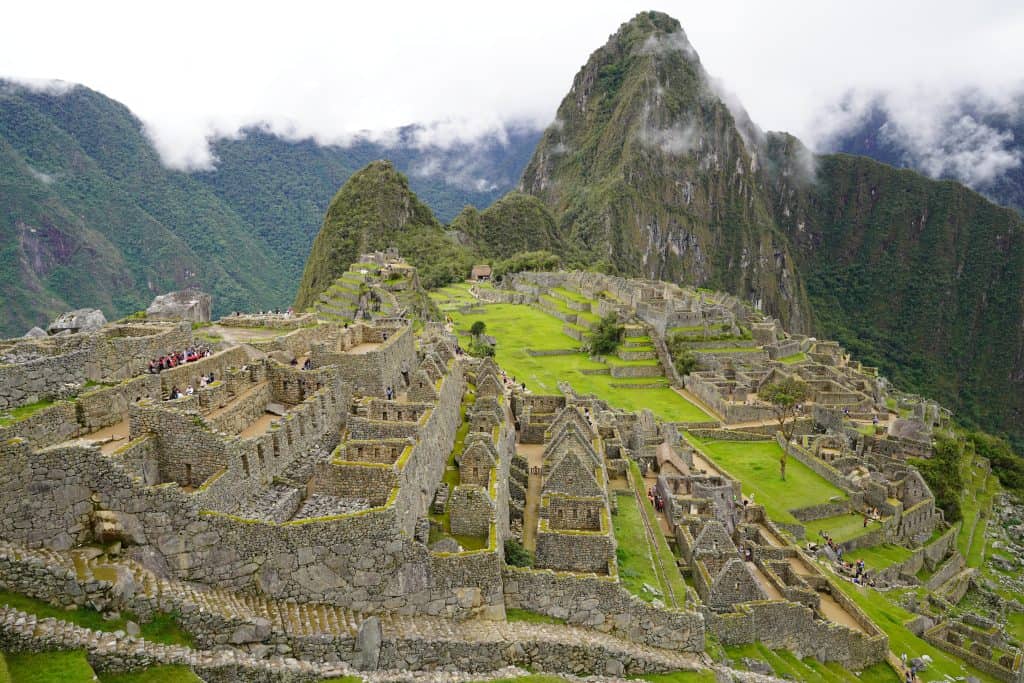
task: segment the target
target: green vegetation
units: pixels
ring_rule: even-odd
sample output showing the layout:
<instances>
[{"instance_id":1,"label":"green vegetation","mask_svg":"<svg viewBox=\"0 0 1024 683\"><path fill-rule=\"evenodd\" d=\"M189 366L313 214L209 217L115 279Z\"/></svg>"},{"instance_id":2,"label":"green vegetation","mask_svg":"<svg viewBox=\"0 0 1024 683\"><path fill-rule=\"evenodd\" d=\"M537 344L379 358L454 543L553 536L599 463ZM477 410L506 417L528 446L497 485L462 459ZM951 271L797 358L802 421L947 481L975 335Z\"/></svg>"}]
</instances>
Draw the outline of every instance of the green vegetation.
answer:
<instances>
[{"instance_id":1,"label":"green vegetation","mask_svg":"<svg viewBox=\"0 0 1024 683\"><path fill-rule=\"evenodd\" d=\"M506 564L514 566L525 567L532 567L534 563L534 555L528 550L516 539L510 538L504 542L504 551Z\"/></svg>"},{"instance_id":2,"label":"green vegetation","mask_svg":"<svg viewBox=\"0 0 1024 683\"><path fill-rule=\"evenodd\" d=\"M879 663L860 672L851 672L844 668L837 662L824 663L812 658L799 659L789 650L772 650L759 642L738 646L729 646L725 648L727 656L734 661L734 665L743 668L740 662L743 658L760 660L768 663L780 678L799 681L822 681L844 683L855 683L859 681L870 683L899 683L900 679L897 673L885 662Z\"/></svg>"},{"instance_id":3,"label":"green vegetation","mask_svg":"<svg viewBox=\"0 0 1024 683\"><path fill-rule=\"evenodd\" d=\"M779 358L778 361L787 364L794 364L808 360L807 354L803 352L800 352L795 354Z\"/></svg>"},{"instance_id":4,"label":"green vegetation","mask_svg":"<svg viewBox=\"0 0 1024 683\"><path fill-rule=\"evenodd\" d=\"M466 206L451 223L450 228L461 232L470 237L478 246L485 257L493 259L507 259L521 253L541 250L550 252L557 251L560 242L555 221L547 207L539 200L533 196L514 191L507 194L480 213L474 206Z\"/></svg>"},{"instance_id":5,"label":"green vegetation","mask_svg":"<svg viewBox=\"0 0 1024 683\"><path fill-rule=\"evenodd\" d=\"M858 549L844 554L844 560L852 562L862 559L870 569L881 569L903 562L911 557L912 552L903 546L885 544L881 545Z\"/></svg>"},{"instance_id":6,"label":"green vegetation","mask_svg":"<svg viewBox=\"0 0 1024 683\"><path fill-rule=\"evenodd\" d=\"M926 682L946 680L945 675L954 678L959 676L972 675L983 681L992 682L992 678L966 665L959 660L932 646L922 639L914 635L906 626L906 622L914 618L912 614L896 603L900 596L895 592L882 593L870 588L857 586L850 582L841 580L832 582L860 606L876 625L888 635L890 643L890 649L898 657L905 652L909 659L926 654L932 658L933 662L929 669L921 674L921 680Z\"/></svg>"},{"instance_id":7,"label":"green vegetation","mask_svg":"<svg viewBox=\"0 0 1024 683\"><path fill-rule=\"evenodd\" d=\"M201 683L201 679L186 666L168 666L153 667L139 672L109 673L103 673L99 675L100 683Z\"/></svg>"},{"instance_id":8,"label":"green vegetation","mask_svg":"<svg viewBox=\"0 0 1024 683\"><path fill-rule=\"evenodd\" d=\"M617 543L616 553L619 577L623 585L634 594L649 602L656 597L664 599L664 595L656 596L643 588L644 584L657 587L662 585L654 569L651 552L641 517L641 512L633 494L629 493L617 497L618 513L612 517L612 524Z\"/></svg>"},{"instance_id":9,"label":"green vegetation","mask_svg":"<svg viewBox=\"0 0 1024 683\"><path fill-rule=\"evenodd\" d=\"M674 332L667 337L666 344L676 370L680 376L684 376L697 369L697 359L687 343L685 335L678 332Z\"/></svg>"},{"instance_id":10,"label":"green vegetation","mask_svg":"<svg viewBox=\"0 0 1024 683\"><path fill-rule=\"evenodd\" d=\"M41 618L54 618L94 630L111 632L125 629L127 620L133 620L139 623L142 638L156 642L191 646L192 638L180 628L172 615L158 613L149 623L141 623L131 614L122 612L118 619L107 620L97 611L86 608L67 610L52 606L48 602L23 595L6 591L0 591L0 603L35 615Z\"/></svg>"},{"instance_id":11,"label":"green vegetation","mask_svg":"<svg viewBox=\"0 0 1024 683\"><path fill-rule=\"evenodd\" d=\"M647 674L636 678L636 680L643 680L652 683L714 683L717 679L713 670L700 670L698 671L679 671L662 674Z\"/></svg>"},{"instance_id":12,"label":"green vegetation","mask_svg":"<svg viewBox=\"0 0 1024 683\"><path fill-rule=\"evenodd\" d=\"M953 523L962 518L960 498L965 485L963 472L970 469L970 459L966 454L963 443L956 438L941 438L936 441L933 457L925 459L911 459L910 461L919 471L928 484L936 499L936 506L944 510L946 522Z\"/></svg>"},{"instance_id":13,"label":"green vegetation","mask_svg":"<svg viewBox=\"0 0 1024 683\"><path fill-rule=\"evenodd\" d=\"M473 321L484 320L489 334L497 340L495 359L508 374L519 382L525 382L532 392L544 394L558 393L558 381L567 381L581 394L593 393L617 407L627 410L651 409L659 418L672 421L697 422L711 420L708 415L667 386L663 378L617 380L606 374L584 375L583 370L601 371L613 363L626 363L610 357L607 364L592 361L582 352L552 356L530 356L528 349L544 350L579 349L579 342L563 333L563 322L532 306L511 304L494 304L480 305L468 314L458 313L455 303L463 297L462 290L468 291L468 285L460 284L431 293L439 305L454 321L467 347L470 337L468 330ZM657 388L636 389L616 387L620 383L649 384Z\"/></svg>"},{"instance_id":14,"label":"green vegetation","mask_svg":"<svg viewBox=\"0 0 1024 683\"><path fill-rule=\"evenodd\" d=\"M505 274L525 271L551 271L559 269L562 262L561 257L550 252L541 250L525 252L495 262L492 267L492 274L494 278L501 279Z\"/></svg>"},{"instance_id":15,"label":"green vegetation","mask_svg":"<svg viewBox=\"0 0 1024 683\"><path fill-rule=\"evenodd\" d=\"M10 678L15 683L91 683L94 679L94 672L82 651L56 651L54 652L10 654L5 655Z\"/></svg>"},{"instance_id":16,"label":"green vegetation","mask_svg":"<svg viewBox=\"0 0 1024 683\"><path fill-rule=\"evenodd\" d=\"M567 623L566 620L541 614L530 610L511 608L506 608L506 619L511 622L516 621L543 624L559 624L563 625Z\"/></svg>"},{"instance_id":17,"label":"green vegetation","mask_svg":"<svg viewBox=\"0 0 1024 683\"><path fill-rule=\"evenodd\" d=\"M613 313L603 318L592 328L589 340L590 351L597 355L606 355L614 353L624 338L625 328L618 321L617 316Z\"/></svg>"},{"instance_id":18,"label":"green vegetation","mask_svg":"<svg viewBox=\"0 0 1024 683\"><path fill-rule=\"evenodd\" d=\"M870 522L866 528L863 523L864 515L856 514L844 514L833 517L824 518L804 523L807 539L818 539L820 531L825 531L838 543L842 543L878 529L878 522Z\"/></svg>"},{"instance_id":19,"label":"green vegetation","mask_svg":"<svg viewBox=\"0 0 1024 683\"><path fill-rule=\"evenodd\" d=\"M350 177L333 198L308 258L294 306L301 311L311 305L318 295L330 286L358 258L359 252L396 246L411 264L417 266L422 283L427 287L437 287L466 278L475 259L470 252L448 237L427 206L421 203L409 188L407 179L388 161L375 161Z\"/></svg>"},{"instance_id":20,"label":"green vegetation","mask_svg":"<svg viewBox=\"0 0 1024 683\"><path fill-rule=\"evenodd\" d=\"M0 427L6 426L25 419L29 417L37 412L54 404L54 400L41 400L34 403L25 405L10 409L0 413Z\"/></svg>"},{"instance_id":21,"label":"green vegetation","mask_svg":"<svg viewBox=\"0 0 1024 683\"><path fill-rule=\"evenodd\" d=\"M788 377L782 380L762 386L758 393L758 397L771 405L784 439L788 444L791 440L795 426L797 409L800 404L807 401L811 394L809 385L795 377ZM779 461L781 478L785 481L788 456L787 452L780 448L780 454Z\"/></svg>"},{"instance_id":22,"label":"green vegetation","mask_svg":"<svg viewBox=\"0 0 1024 683\"><path fill-rule=\"evenodd\" d=\"M746 495L755 494L755 504L762 504L771 519L787 523L800 523L791 515L789 510L825 503L834 497L845 498L846 494L799 461L793 461L789 465L785 482L772 473L782 450L775 441L744 442L724 441L704 441L687 434L686 438L703 451L717 464L742 483Z\"/></svg>"}]
</instances>

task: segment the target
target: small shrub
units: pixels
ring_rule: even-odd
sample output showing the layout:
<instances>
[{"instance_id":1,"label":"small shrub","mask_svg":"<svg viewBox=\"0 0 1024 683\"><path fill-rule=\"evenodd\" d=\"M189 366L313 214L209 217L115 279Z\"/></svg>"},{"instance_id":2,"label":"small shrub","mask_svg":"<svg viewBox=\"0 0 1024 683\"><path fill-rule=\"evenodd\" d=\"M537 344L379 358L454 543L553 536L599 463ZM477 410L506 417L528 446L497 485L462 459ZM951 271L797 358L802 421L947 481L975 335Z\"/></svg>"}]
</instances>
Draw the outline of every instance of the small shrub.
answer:
<instances>
[{"instance_id":1,"label":"small shrub","mask_svg":"<svg viewBox=\"0 0 1024 683\"><path fill-rule=\"evenodd\" d=\"M591 353L595 355L605 355L614 353L617 348L624 338L625 330L624 326L620 325L616 315L612 313L601 319L591 332L589 342Z\"/></svg>"},{"instance_id":2,"label":"small shrub","mask_svg":"<svg viewBox=\"0 0 1024 683\"><path fill-rule=\"evenodd\" d=\"M521 543L513 538L505 541L504 545L505 561L509 565L521 567L532 567L534 564L534 557L532 553L523 547Z\"/></svg>"}]
</instances>

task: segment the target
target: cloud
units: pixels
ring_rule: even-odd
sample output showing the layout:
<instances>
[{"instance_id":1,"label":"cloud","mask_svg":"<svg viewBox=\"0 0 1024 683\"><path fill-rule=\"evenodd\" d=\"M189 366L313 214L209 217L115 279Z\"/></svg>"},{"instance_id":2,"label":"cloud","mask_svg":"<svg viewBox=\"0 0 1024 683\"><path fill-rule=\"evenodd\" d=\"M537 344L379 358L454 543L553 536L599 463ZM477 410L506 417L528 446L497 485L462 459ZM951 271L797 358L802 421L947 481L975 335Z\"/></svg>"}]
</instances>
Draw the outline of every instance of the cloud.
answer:
<instances>
[{"instance_id":1,"label":"cloud","mask_svg":"<svg viewBox=\"0 0 1024 683\"><path fill-rule=\"evenodd\" d=\"M994 95L975 90L938 91L927 89L881 93L851 92L820 113L816 145L823 150L834 149L841 137L864 127L877 128L878 140L901 155L902 163L935 178L953 178L977 189L982 189L1007 172L1024 164L1024 141L1015 139L1008 125L1024 115L1024 83Z\"/></svg>"},{"instance_id":2,"label":"cloud","mask_svg":"<svg viewBox=\"0 0 1024 683\"><path fill-rule=\"evenodd\" d=\"M689 41L684 31L680 30L672 33L656 33L649 35L640 48L639 53L661 55L673 52L681 52L687 59L699 61L699 56Z\"/></svg>"},{"instance_id":3,"label":"cloud","mask_svg":"<svg viewBox=\"0 0 1024 683\"><path fill-rule=\"evenodd\" d=\"M51 185L55 181L55 177L52 175L38 170L30 166L29 165L28 170L31 175L45 185Z\"/></svg>"},{"instance_id":4,"label":"cloud","mask_svg":"<svg viewBox=\"0 0 1024 683\"><path fill-rule=\"evenodd\" d=\"M65 95L80 86L78 84L57 79L20 77L5 77L0 82L0 89L4 89L15 90L20 87L35 92L52 95Z\"/></svg>"},{"instance_id":5,"label":"cloud","mask_svg":"<svg viewBox=\"0 0 1024 683\"><path fill-rule=\"evenodd\" d=\"M181 0L170 13L160 4L136 4L118 11L98 12L88 3L57 0L45 3L12 3L4 9L5 37L0 43L0 64L7 75L84 84L127 105L145 124L165 160L181 168L215 165L209 151L210 136L234 135L254 124L285 136L341 145L368 130L379 136L415 122L446 122L423 133L421 145L443 145L478 136L501 121L529 121L539 127L550 121L583 61L622 23L649 6L641 0L554 3L522 0L513 12L498 4L465 2L444 11L423 2L296 4L283 10L279 3L253 0L242 14L232 4ZM813 122L823 103L835 101L848 91L910 92L920 84L942 92L970 86L988 94L998 93L1024 72L1024 51L1018 48L1024 28L1024 6L1002 0L977 0L968 12L955 0L910 0L898 3L808 3L792 0L763 3L698 3L668 0L660 8L679 19L686 31L653 37L641 50L695 52L764 130L788 130L806 140L816 133Z\"/></svg>"}]
</instances>

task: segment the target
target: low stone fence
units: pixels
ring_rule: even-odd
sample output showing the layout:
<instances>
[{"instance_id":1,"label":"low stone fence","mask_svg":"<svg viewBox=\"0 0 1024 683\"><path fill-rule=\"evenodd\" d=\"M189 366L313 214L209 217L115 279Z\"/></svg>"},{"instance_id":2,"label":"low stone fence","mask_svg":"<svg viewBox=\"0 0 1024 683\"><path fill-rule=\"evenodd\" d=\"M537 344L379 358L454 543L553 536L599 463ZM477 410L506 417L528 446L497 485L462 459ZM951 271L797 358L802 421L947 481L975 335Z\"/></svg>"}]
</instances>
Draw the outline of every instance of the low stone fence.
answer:
<instances>
[{"instance_id":1,"label":"low stone fence","mask_svg":"<svg viewBox=\"0 0 1024 683\"><path fill-rule=\"evenodd\" d=\"M765 441L767 436L757 433L733 430L708 428L690 428L689 430L692 435L700 439L705 440L740 441L746 442ZM713 423L717 426L719 423Z\"/></svg>"},{"instance_id":2,"label":"low stone fence","mask_svg":"<svg viewBox=\"0 0 1024 683\"><path fill-rule=\"evenodd\" d=\"M950 622L943 622L924 632L922 636L924 640L937 648L963 660L972 666L1000 681L1008 683L1018 683L1021 679L1017 676L1020 672L1019 657L1008 667L1001 665L990 658L951 642L947 638L947 634L950 629Z\"/></svg>"},{"instance_id":3,"label":"low stone fence","mask_svg":"<svg viewBox=\"0 0 1024 683\"><path fill-rule=\"evenodd\" d=\"M807 522L832 517L849 513L852 505L851 498L838 501L832 501L802 508L792 509L788 511L800 522Z\"/></svg>"},{"instance_id":4,"label":"low stone fence","mask_svg":"<svg viewBox=\"0 0 1024 683\"><path fill-rule=\"evenodd\" d=\"M77 420L77 414L75 404L69 401L60 401L50 406L39 410L30 416L0 429L0 443L16 438L22 438L39 447L50 446L78 436L81 430Z\"/></svg>"},{"instance_id":5,"label":"low stone fence","mask_svg":"<svg viewBox=\"0 0 1024 683\"><path fill-rule=\"evenodd\" d=\"M528 349L530 348L524 350L529 356L536 357L558 356L567 355L574 355L580 352L578 349L552 349L546 350Z\"/></svg>"},{"instance_id":6,"label":"low stone fence","mask_svg":"<svg viewBox=\"0 0 1024 683\"><path fill-rule=\"evenodd\" d=\"M242 328L264 328L286 330L293 330L301 327L312 326L316 324L316 315L308 314L287 316L283 315L257 315L249 314L233 316L226 316L218 320L217 324L225 327Z\"/></svg>"},{"instance_id":7,"label":"low stone fence","mask_svg":"<svg viewBox=\"0 0 1024 683\"><path fill-rule=\"evenodd\" d=\"M525 609L561 619L565 619L568 623L582 625L642 644L666 649L698 652L704 650L704 621L700 613L677 610L659 609L630 594L612 577L518 568L505 566L503 573L506 607Z\"/></svg>"},{"instance_id":8,"label":"low stone fence","mask_svg":"<svg viewBox=\"0 0 1024 683\"><path fill-rule=\"evenodd\" d=\"M617 378L658 377L663 375L660 365L628 365L622 366L614 365L610 367L610 373L612 377Z\"/></svg>"},{"instance_id":9,"label":"low stone fence","mask_svg":"<svg viewBox=\"0 0 1024 683\"><path fill-rule=\"evenodd\" d=\"M851 601L844 604L840 597L846 596L835 590L832 595L854 618L866 633L830 622L817 619L811 609L799 604L783 601L761 601L738 604L734 612L720 614L705 609L708 628L723 645L740 645L760 641L769 648L791 650L799 659L810 656L824 662L837 661L847 668L859 670L884 660L888 651L888 639Z\"/></svg>"},{"instance_id":10,"label":"low stone fence","mask_svg":"<svg viewBox=\"0 0 1024 683\"><path fill-rule=\"evenodd\" d=\"M949 552L950 548L955 546L956 532L956 526L949 529L933 542L914 551L908 559L880 570L872 571L871 567L867 567L869 576L873 576L878 583L891 584L899 580L901 576L913 576L925 566L933 568L940 564Z\"/></svg>"},{"instance_id":11,"label":"low stone fence","mask_svg":"<svg viewBox=\"0 0 1024 683\"><path fill-rule=\"evenodd\" d=\"M101 387L81 394L77 400L79 421L86 432L116 424L127 417L130 405L142 399L161 400L161 381L157 374L144 374L110 387Z\"/></svg>"}]
</instances>

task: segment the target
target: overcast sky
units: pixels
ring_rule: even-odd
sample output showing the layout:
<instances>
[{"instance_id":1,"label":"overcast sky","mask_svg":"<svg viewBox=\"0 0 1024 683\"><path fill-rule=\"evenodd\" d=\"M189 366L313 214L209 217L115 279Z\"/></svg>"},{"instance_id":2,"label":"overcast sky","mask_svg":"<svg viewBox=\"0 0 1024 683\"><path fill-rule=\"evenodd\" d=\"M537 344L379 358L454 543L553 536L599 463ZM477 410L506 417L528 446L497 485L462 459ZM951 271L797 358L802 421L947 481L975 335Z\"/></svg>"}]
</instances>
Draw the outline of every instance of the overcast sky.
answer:
<instances>
[{"instance_id":1,"label":"overcast sky","mask_svg":"<svg viewBox=\"0 0 1024 683\"><path fill-rule=\"evenodd\" d=\"M337 142L353 131L387 129L413 122L447 121L437 135L471 137L513 119L546 125L587 56L639 10L658 9L678 17L708 71L738 95L757 124L767 130L786 129L812 142L822 132L822 107L850 89L902 92L905 107L926 111L951 90L976 85L997 98L1020 86L1024 73L1024 3L980 1L741 2L664 0L660 2L563 2L558 0L503 2L249 2L53 2L9 2L0 15L0 76L63 80L84 84L124 103L146 122L166 159L179 165L207 161L205 139L210 133L229 134L246 124L265 120L279 132Z\"/></svg>"}]
</instances>

